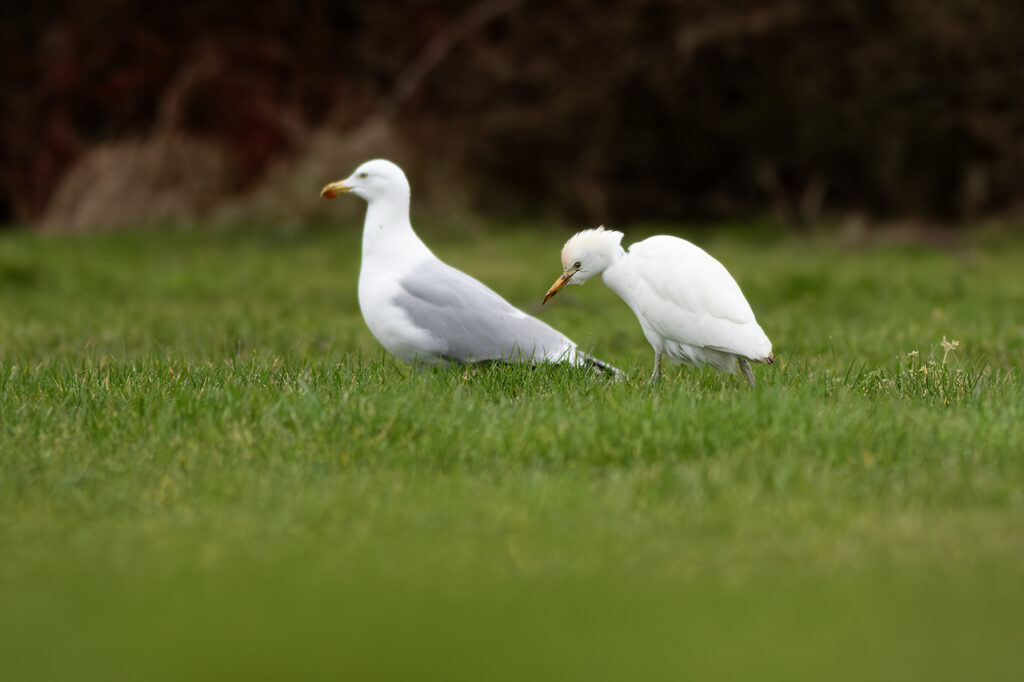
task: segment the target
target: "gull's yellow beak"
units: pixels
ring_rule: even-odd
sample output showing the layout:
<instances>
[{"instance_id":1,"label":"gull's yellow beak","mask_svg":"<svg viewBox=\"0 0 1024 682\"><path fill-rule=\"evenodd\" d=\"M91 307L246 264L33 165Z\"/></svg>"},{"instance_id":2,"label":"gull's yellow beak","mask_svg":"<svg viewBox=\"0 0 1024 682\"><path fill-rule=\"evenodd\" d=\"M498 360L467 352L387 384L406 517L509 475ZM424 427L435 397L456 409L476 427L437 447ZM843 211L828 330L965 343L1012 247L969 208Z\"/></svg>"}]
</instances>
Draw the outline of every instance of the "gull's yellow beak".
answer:
<instances>
[{"instance_id":1,"label":"gull's yellow beak","mask_svg":"<svg viewBox=\"0 0 1024 682\"><path fill-rule=\"evenodd\" d=\"M322 189L320 194L321 198L332 199L340 195L340 194L349 192L351 188L343 184L343 181L337 181L327 185Z\"/></svg>"},{"instance_id":2,"label":"gull's yellow beak","mask_svg":"<svg viewBox=\"0 0 1024 682\"><path fill-rule=\"evenodd\" d=\"M543 300L542 305L548 301L552 297L569 282L572 277L578 270L574 268L566 271L560 276L548 290Z\"/></svg>"}]
</instances>

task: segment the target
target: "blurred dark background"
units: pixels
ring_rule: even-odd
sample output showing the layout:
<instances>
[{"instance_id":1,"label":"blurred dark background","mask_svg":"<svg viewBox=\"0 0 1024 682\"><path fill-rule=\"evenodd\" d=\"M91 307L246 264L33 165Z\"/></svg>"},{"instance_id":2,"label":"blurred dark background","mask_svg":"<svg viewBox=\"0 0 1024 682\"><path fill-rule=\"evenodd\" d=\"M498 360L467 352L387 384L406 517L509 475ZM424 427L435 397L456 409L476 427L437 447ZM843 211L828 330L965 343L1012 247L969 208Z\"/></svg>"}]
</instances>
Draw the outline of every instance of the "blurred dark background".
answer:
<instances>
[{"instance_id":1,"label":"blurred dark background","mask_svg":"<svg viewBox=\"0 0 1024 682\"><path fill-rule=\"evenodd\" d=\"M6 11L0 29L0 159L0 223L72 231L129 224L232 220L309 220L323 210L316 193L326 181L343 177L364 159L384 155L404 164L413 180L417 206L463 210L508 218L556 218L584 223L647 220L732 220L769 214L799 226L834 216L862 216L869 221L922 220L959 224L984 216L1019 212L1024 204L1024 4L1018 0L721 0L543 2L522 0L363 2L208 0L202 3L97 1L28 3Z\"/></svg>"}]
</instances>

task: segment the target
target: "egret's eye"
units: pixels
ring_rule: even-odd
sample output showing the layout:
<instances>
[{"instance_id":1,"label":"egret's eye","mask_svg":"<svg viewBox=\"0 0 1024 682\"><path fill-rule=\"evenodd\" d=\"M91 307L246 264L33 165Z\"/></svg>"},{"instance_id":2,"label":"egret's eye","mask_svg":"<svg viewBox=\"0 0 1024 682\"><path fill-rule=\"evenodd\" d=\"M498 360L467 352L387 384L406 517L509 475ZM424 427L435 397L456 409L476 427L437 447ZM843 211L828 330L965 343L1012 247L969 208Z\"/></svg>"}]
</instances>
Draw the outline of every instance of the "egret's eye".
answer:
<instances>
[{"instance_id":1,"label":"egret's eye","mask_svg":"<svg viewBox=\"0 0 1024 682\"><path fill-rule=\"evenodd\" d=\"M574 269L579 270L581 267L581 263L577 261L574 265Z\"/></svg>"},{"instance_id":2,"label":"egret's eye","mask_svg":"<svg viewBox=\"0 0 1024 682\"><path fill-rule=\"evenodd\" d=\"M358 174L358 177L361 179L365 179L368 177L368 173L364 172L362 172Z\"/></svg>"}]
</instances>

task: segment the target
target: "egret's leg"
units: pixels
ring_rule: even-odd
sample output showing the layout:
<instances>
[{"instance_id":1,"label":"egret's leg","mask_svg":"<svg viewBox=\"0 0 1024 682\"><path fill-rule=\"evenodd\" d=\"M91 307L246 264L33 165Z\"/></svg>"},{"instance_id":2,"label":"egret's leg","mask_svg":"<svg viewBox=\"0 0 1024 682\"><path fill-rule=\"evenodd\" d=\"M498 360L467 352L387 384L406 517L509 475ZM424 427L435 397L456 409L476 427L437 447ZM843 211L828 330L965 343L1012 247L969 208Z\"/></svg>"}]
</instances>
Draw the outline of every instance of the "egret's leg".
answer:
<instances>
[{"instance_id":1,"label":"egret's leg","mask_svg":"<svg viewBox=\"0 0 1024 682\"><path fill-rule=\"evenodd\" d=\"M650 383L656 383L660 377L661 371L661 365L663 356L663 352L660 350L655 350L655 359L653 372L650 378Z\"/></svg>"},{"instance_id":2,"label":"egret's leg","mask_svg":"<svg viewBox=\"0 0 1024 682\"><path fill-rule=\"evenodd\" d=\"M750 366L746 359L741 357L742 358L738 358L739 365L745 375L750 387L754 388L755 382L754 375Z\"/></svg>"}]
</instances>

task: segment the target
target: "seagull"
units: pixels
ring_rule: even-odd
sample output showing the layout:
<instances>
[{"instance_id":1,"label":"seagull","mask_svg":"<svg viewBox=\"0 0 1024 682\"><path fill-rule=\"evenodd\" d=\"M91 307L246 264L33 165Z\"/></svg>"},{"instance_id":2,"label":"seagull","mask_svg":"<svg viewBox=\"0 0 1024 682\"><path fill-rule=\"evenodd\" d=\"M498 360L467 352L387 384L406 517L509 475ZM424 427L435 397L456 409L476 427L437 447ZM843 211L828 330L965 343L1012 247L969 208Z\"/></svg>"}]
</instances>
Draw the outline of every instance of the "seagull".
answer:
<instances>
[{"instance_id":1,"label":"seagull","mask_svg":"<svg viewBox=\"0 0 1024 682\"><path fill-rule=\"evenodd\" d=\"M742 369L751 387L755 384L749 361L767 364L774 363L771 342L757 322L737 283L722 264L699 247L683 239L664 235L651 237L630 246L628 253L620 246L624 233L599 227L578 232L565 243L561 255L563 273L550 288L544 298L544 304L567 284L581 284L599 273L608 287L625 301L635 314L647 339L655 350L655 359L651 382L659 380L663 357L697 366L711 365L731 374Z\"/></svg>"},{"instance_id":2,"label":"seagull","mask_svg":"<svg viewBox=\"0 0 1024 682\"><path fill-rule=\"evenodd\" d=\"M580 351L571 340L547 324L519 310L484 284L438 259L414 232L409 217L411 189L403 170L390 161L379 159L365 162L347 179L325 185L320 195L329 200L348 192L367 201L358 289L359 304L365 322L376 339L392 354L410 365L425 364L470 363L489 361L540 363L544 361L594 367L618 376L619 370Z\"/></svg>"}]
</instances>

